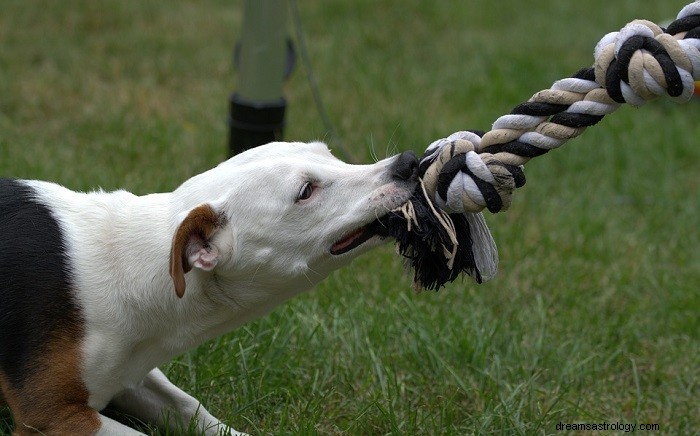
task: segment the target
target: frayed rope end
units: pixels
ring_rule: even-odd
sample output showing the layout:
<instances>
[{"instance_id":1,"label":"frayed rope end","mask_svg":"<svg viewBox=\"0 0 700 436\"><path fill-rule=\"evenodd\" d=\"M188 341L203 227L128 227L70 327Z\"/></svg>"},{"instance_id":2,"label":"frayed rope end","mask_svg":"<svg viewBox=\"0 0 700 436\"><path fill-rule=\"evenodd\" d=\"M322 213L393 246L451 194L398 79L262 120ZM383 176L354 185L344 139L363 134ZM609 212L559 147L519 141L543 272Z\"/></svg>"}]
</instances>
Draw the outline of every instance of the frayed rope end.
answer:
<instances>
[{"instance_id":1,"label":"frayed rope end","mask_svg":"<svg viewBox=\"0 0 700 436\"><path fill-rule=\"evenodd\" d=\"M478 284L493 277L497 269L498 257L496 247L489 230L481 213L463 213L447 214L436 206L426 193L422 179L411 200L382 219L385 232L396 239L397 252L406 258L406 266L414 270L414 289L438 290L447 283L456 280L462 273L466 273Z\"/></svg>"}]
</instances>

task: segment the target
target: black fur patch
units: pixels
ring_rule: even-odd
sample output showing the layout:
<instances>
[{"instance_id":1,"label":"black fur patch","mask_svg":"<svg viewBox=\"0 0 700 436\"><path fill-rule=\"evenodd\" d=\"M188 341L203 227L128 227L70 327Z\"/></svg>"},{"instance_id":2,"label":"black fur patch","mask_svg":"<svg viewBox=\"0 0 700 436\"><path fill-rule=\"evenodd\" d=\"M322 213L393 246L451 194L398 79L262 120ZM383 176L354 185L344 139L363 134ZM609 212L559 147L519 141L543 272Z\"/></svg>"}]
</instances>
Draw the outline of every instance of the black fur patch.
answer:
<instances>
[{"instance_id":1,"label":"black fur patch","mask_svg":"<svg viewBox=\"0 0 700 436\"><path fill-rule=\"evenodd\" d=\"M82 329L80 311L71 292L71 274L61 228L48 207L37 200L34 190L20 180L0 179L0 369L14 388L21 389L23 384L38 368L39 357L55 337L79 337Z\"/></svg>"}]
</instances>

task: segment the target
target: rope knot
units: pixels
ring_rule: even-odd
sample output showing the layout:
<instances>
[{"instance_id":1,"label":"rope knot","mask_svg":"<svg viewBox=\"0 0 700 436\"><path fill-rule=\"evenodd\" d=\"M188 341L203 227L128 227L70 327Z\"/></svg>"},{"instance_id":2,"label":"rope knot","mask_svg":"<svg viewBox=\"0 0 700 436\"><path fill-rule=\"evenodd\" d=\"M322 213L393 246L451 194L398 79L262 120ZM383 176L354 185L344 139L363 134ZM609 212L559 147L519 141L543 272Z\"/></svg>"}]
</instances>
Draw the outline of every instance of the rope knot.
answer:
<instances>
[{"instance_id":1,"label":"rope knot","mask_svg":"<svg viewBox=\"0 0 700 436\"><path fill-rule=\"evenodd\" d=\"M488 132L460 131L430 144L419 163L420 185L410 202L388 215L384 222L387 233L396 238L399 252L407 258L415 271L416 286L437 289L463 272L469 275L478 283L495 275L498 261L497 249L481 212L485 208L493 213L506 210L511 204L513 191L526 183L522 166L534 157L540 156L576 137L614 111L623 103L639 106L659 96L667 96L679 103L688 101L694 93L695 81L700 79L700 0L683 8L674 22L666 29L644 20L633 21L618 32L609 33L596 45L594 66L580 70L570 77L557 81L548 89L535 93L528 101L517 106L509 114L499 117Z\"/></svg>"},{"instance_id":2,"label":"rope knot","mask_svg":"<svg viewBox=\"0 0 700 436\"><path fill-rule=\"evenodd\" d=\"M666 96L679 103L687 102L693 96L695 85L695 77L700 77L700 47L697 32L700 22L700 3L696 2L687 6L680 12L676 21L665 30L650 21L642 20L634 20L618 32L609 33L600 40L594 51L595 81L606 89L610 97L616 102L639 106L657 97Z\"/></svg>"},{"instance_id":3,"label":"rope knot","mask_svg":"<svg viewBox=\"0 0 700 436\"><path fill-rule=\"evenodd\" d=\"M510 206L513 190L526 182L520 166L507 164L491 153L479 153L482 138L479 132L461 131L432 143L420 161L419 170L422 175L427 193L441 209L448 213L479 212L486 208L493 213L506 210Z\"/></svg>"}]
</instances>

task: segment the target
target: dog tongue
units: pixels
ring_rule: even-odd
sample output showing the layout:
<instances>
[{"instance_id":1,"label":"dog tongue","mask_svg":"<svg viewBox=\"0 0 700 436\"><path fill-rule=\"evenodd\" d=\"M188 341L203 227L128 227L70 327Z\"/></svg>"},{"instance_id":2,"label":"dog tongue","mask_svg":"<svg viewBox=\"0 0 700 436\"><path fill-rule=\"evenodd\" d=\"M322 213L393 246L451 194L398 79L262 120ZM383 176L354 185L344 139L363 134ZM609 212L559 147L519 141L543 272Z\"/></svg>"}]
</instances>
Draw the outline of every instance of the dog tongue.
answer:
<instances>
[{"instance_id":1,"label":"dog tongue","mask_svg":"<svg viewBox=\"0 0 700 436\"><path fill-rule=\"evenodd\" d=\"M332 246L330 250L331 254L336 255L342 254L360 245L370 238L365 235L366 227L361 227L346 236Z\"/></svg>"}]
</instances>

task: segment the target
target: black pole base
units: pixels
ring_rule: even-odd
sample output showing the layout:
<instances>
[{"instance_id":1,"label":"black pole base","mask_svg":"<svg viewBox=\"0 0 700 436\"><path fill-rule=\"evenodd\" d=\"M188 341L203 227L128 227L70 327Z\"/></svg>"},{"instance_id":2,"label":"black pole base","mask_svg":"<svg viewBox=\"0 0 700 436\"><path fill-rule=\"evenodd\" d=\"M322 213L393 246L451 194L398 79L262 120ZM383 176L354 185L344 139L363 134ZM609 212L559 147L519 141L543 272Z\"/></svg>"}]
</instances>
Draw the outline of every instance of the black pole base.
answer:
<instances>
[{"instance_id":1,"label":"black pole base","mask_svg":"<svg viewBox=\"0 0 700 436\"><path fill-rule=\"evenodd\" d=\"M229 127L229 154L232 156L251 148L271 142L282 140L286 102L284 98L271 102L260 103L243 99L235 93L229 97L230 106Z\"/></svg>"}]
</instances>

